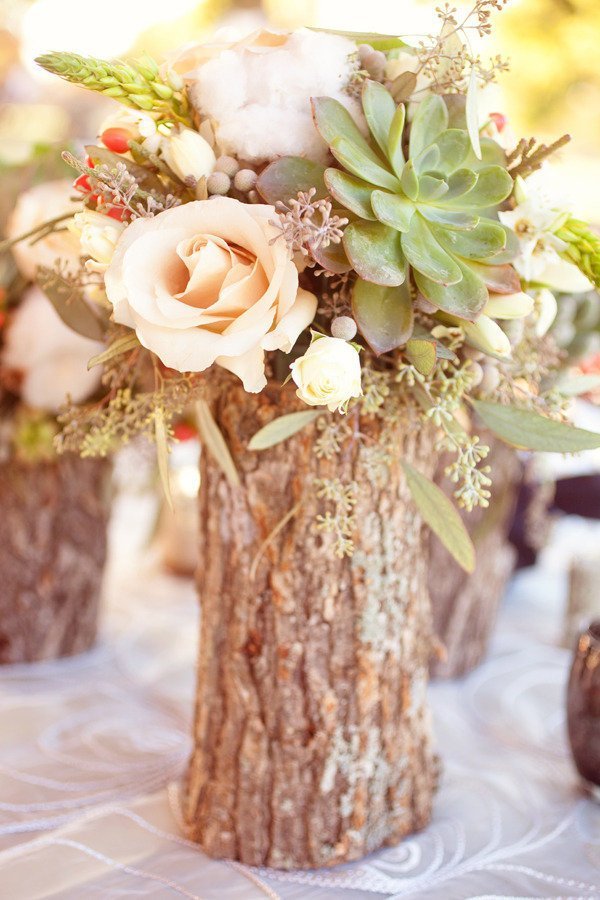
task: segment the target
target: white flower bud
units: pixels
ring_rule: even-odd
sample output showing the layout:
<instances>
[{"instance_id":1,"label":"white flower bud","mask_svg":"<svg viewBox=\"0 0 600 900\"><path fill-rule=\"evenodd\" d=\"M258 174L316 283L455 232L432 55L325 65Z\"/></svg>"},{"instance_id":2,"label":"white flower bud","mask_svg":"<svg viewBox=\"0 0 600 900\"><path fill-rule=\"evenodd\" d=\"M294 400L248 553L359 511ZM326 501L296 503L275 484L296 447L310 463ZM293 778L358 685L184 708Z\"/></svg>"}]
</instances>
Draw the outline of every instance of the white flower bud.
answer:
<instances>
[{"instance_id":1,"label":"white flower bud","mask_svg":"<svg viewBox=\"0 0 600 900\"><path fill-rule=\"evenodd\" d=\"M356 336L357 330L357 326L354 320L349 316L339 316L334 318L331 325L331 333L333 337L348 341L352 340Z\"/></svg>"},{"instance_id":2,"label":"white flower bud","mask_svg":"<svg viewBox=\"0 0 600 900\"><path fill-rule=\"evenodd\" d=\"M480 386L483 393L490 394L496 390L500 382L500 373L496 365L494 365L490 362L487 362L483 367L483 377Z\"/></svg>"},{"instance_id":3,"label":"white flower bud","mask_svg":"<svg viewBox=\"0 0 600 900\"><path fill-rule=\"evenodd\" d=\"M361 376L361 367L359 353L353 345L341 339L333 337L319 337L314 339L305 354L290 365L293 380L298 387L297 396L310 406L327 406L330 411L345 412L350 398L362 395Z\"/></svg>"},{"instance_id":4,"label":"white flower bud","mask_svg":"<svg viewBox=\"0 0 600 900\"><path fill-rule=\"evenodd\" d=\"M204 176L209 176L215 168L216 158L214 152L206 140L197 132L187 128L183 128L171 133L171 135L162 139L161 144L162 157L173 172L184 181L191 176L197 181Z\"/></svg>"},{"instance_id":5,"label":"white flower bud","mask_svg":"<svg viewBox=\"0 0 600 900\"><path fill-rule=\"evenodd\" d=\"M542 338L548 331L555 319L558 311L558 307L556 299L553 293L545 287L537 293L535 300L535 307L537 315L537 319L535 327L535 335Z\"/></svg>"},{"instance_id":6,"label":"white flower bud","mask_svg":"<svg viewBox=\"0 0 600 900\"><path fill-rule=\"evenodd\" d=\"M523 292L506 295L500 294L491 295L487 303L484 308L484 313L491 318L504 320L507 319L518 319L526 317L533 311L534 305L534 298Z\"/></svg>"},{"instance_id":7,"label":"white flower bud","mask_svg":"<svg viewBox=\"0 0 600 900\"><path fill-rule=\"evenodd\" d=\"M82 255L90 257L85 267L90 271L103 272L107 269L112 259L116 245L122 232L126 225L111 217L92 210L86 209L74 216L72 222L68 223L69 230L79 238Z\"/></svg>"},{"instance_id":8,"label":"white flower bud","mask_svg":"<svg viewBox=\"0 0 600 900\"><path fill-rule=\"evenodd\" d=\"M473 322L461 321L460 324L464 331L467 342L478 349L496 356L507 358L511 357L511 346L509 338L498 324L487 316L482 314Z\"/></svg>"}]
</instances>

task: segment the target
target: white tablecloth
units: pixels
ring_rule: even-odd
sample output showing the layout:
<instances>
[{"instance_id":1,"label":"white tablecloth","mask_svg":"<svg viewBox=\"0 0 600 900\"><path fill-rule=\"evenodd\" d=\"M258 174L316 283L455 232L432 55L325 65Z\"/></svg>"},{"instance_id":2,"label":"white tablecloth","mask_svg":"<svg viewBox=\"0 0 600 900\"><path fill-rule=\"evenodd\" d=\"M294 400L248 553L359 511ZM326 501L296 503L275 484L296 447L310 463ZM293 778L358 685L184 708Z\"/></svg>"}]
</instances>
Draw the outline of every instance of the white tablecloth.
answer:
<instances>
[{"instance_id":1,"label":"white tablecloth","mask_svg":"<svg viewBox=\"0 0 600 900\"><path fill-rule=\"evenodd\" d=\"M575 519L561 527L542 567L518 575L507 597L490 659L467 679L432 685L431 698L444 772L432 823L424 832L361 863L327 871L288 873L250 870L209 859L182 838L178 825L178 782L188 754L197 630L196 603L192 583L162 575L153 557L140 555L131 538L140 516L150 516L151 510L131 500L120 504L113 532L114 553L107 583L106 613L102 642L91 654L59 663L7 668L0 671L0 899L11 900L114 898L263 898L431 898L447 900L514 897L600 898L600 807L581 794L568 754L564 731L564 692L570 653L556 646L564 597L566 563L573 549L598 540L599 528Z\"/></svg>"}]
</instances>

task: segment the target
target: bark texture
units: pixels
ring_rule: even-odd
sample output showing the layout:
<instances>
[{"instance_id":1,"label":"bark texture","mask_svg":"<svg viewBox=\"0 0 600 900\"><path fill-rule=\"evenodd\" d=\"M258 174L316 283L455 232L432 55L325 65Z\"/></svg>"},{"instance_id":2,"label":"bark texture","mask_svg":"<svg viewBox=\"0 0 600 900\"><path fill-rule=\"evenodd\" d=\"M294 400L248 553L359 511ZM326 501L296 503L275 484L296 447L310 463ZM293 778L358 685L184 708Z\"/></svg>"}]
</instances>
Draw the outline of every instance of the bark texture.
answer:
<instances>
[{"instance_id":1,"label":"bark texture","mask_svg":"<svg viewBox=\"0 0 600 900\"><path fill-rule=\"evenodd\" d=\"M218 468L203 453L200 501L200 561L198 578L201 606L201 637L193 752L187 777L185 811L188 836L212 856L280 868L327 866L356 859L427 825L437 778L426 693L432 638L427 581L427 543L398 464L375 478L367 459L380 425L373 417L352 422L364 437L347 442L334 460L317 460L313 449L318 432L313 425L269 451L248 452L248 441L258 428L280 415L302 407L291 389L270 387L258 395L248 395L237 385L217 402L213 413L230 447L241 478L241 487L230 487ZM315 517L328 506L315 496L314 477L356 482L355 556L339 559L333 554L331 536L315 530ZM428 431L407 422L397 433L398 452L431 475L433 438ZM300 504L293 516L285 520L289 510Z\"/></svg>"},{"instance_id":2,"label":"bark texture","mask_svg":"<svg viewBox=\"0 0 600 900\"><path fill-rule=\"evenodd\" d=\"M480 664L486 654L501 600L515 564L516 551L507 539L515 507L520 480L521 467L516 451L486 434L483 439L491 447L490 460L493 480L490 506L486 509L478 508L462 516L474 543L476 552L476 569L470 576L463 571L449 556L437 539L431 534L429 585L435 634L443 646L443 650L432 664L432 677L452 678L464 675ZM445 463L439 467L437 481L450 497L454 487L444 475Z\"/></svg>"},{"instance_id":3,"label":"bark texture","mask_svg":"<svg viewBox=\"0 0 600 900\"><path fill-rule=\"evenodd\" d=\"M103 460L84 460L70 455L53 462L29 464L11 460L0 465L0 572L2 583L0 594L0 664L30 662L72 655L90 648L96 639L102 575L106 554L110 464Z\"/></svg>"}]
</instances>

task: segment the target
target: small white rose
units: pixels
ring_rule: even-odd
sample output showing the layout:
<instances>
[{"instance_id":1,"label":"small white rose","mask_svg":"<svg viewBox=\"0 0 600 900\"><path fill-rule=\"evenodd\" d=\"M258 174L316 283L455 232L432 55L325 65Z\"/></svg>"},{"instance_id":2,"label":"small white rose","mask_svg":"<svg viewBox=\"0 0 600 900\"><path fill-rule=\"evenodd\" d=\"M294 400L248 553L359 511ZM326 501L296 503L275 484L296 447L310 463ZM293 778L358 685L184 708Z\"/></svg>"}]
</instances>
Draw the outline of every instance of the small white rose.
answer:
<instances>
[{"instance_id":1,"label":"small white rose","mask_svg":"<svg viewBox=\"0 0 600 900\"><path fill-rule=\"evenodd\" d=\"M197 181L203 177L207 177L214 171L216 160L215 154L209 143L197 132L188 128L182 128L163 138L160 145L162 157L173 172L183 180L191 176Z\"/></svg>"},{"instance_id":2,"label":"small white rose","mask_svg":"<svg viewBox=\"0 0 600 900\"><path fill-rule=\"evenodd\" d=\"M11 316L4 333L4 341L0 357L0 365L5 369L19 373L21 377L20 390L21 399L29 406L55 413L69 395L75 404L83 401L100 385L101 367L87 371L88 360L103 349L102 344L79 335L64 324L45 295L36 287L32 287L25 292L19 305Z\"/></svg>"},{"instance_id":3,"label":"small white rose","mask_svg":"<svg viewBox=\"0 0 600 900\"><path fill-rule=\"evenodd\" d=\"M293 362L290 366L293 380L298 387L297 396L310 406L327 406L330 411L345 412L350 399L362 395L360 358L356 347L340 338L326 337L315 338L304 355Z\"/></svg>"},{"instance_id":4,"label":"small white rose","mask_svg":"<svg viewBox=\"0 0 600 900\"><path fill-rule=\"evenodd\" d=\"M69 226L70 230L79 238L82 255L91 257L86 263L87 271L105 272L112 259L116 245L121 234L126 226L114 218L90 209L86 209L76 214Z\"/></svg>"}]
</instances>

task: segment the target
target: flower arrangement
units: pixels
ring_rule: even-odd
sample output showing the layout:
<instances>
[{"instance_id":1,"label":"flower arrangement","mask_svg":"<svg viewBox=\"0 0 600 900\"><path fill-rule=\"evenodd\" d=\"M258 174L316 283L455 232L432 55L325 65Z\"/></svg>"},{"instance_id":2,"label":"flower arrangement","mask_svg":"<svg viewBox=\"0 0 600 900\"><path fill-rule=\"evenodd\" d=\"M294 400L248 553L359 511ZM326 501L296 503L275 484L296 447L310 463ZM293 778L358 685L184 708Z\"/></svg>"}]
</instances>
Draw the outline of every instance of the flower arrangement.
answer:
<instances>
[{"instance_id":1,"label":"flower arrangement","mask_svg":"<svg viewBox=\"0 0 600 900\"><path fill-rule=\"evenodd\" d=\"M164 463L173 418L193 400L201 404L205 442L231 478L235 479L231 454L208 412L207 399L234 374L249 394L262 391L269 381L292 380L305 407L257 428L249 450L259 452L318 422L314 454L333 459L348 441L361 440L352 423L354 411L382 420L373 466L394 457L393 428L408 407L438 429L438 452L454 454L448 469L458 504L468 510L489 504L493 474L480 424L516 447L569 452L600 445L600 437L568 425L568 398L559 392L560 351L548 331L565 294L587 293L600 287L600 238L564 206L543 197L544 170L551 155L568 141L566 136L548 147L527 139L507 148L503 115L479 116L479 91L506 67L500 58L487 65L470 51L469 33L488 34L495 1L479 0L463 20L449 6L440 11L440 33L414 47L398 36L302 30L288 35L261 31L237 43L186 46L160 65L148 58L121 64L54 52L38 60L43 67L72 82L114 98L122 107L101 127L99 144L86 147L86 161L64 154L76 171L83 207L68 233L79 233L85 272L44 271L46 290L68 285L63 307L72 321L102 320L109 348L98 358L106 393L99 403L73 406L62 412L58 448L99 456L139 431L156 439ZM465 568L473 568L472 546L455 508L426 477L408 465L404 471L420 513ZM338 534L335 553L352 553L352 484L316 486L325 496L342 496L337 525L328 518L324 527Z\"/></svg>"},{"instance_id":2,"label":"flower arrangement","mask_svg":"<svg viewBox=\"0 0 600 900\"><path fill-rule=\"evenodd\" d=\"M100 370L88 371L88 360L103 350L103 327L99 320L90 319L86 331L73 330L65 301L70 290L70 281L77 276L81 265L79 236L72 231L75 218L82 213L82 205L75 207L71 199L73 192L70 180L54 180L40 183L20 195L8 223L4 249L12 249L12 257L4 256L1 272L2 282L0 306L0 404L2 424L0 439L0 456L3 460L13 458L34 462L55 456L54 439L58 433L57 414L69 397L74 404L88 400L100 386ZM40 286L45 273L52 270L59 265L60 277L66 279L63 293L54 306Z\"/></svg>"}]
</instances>

